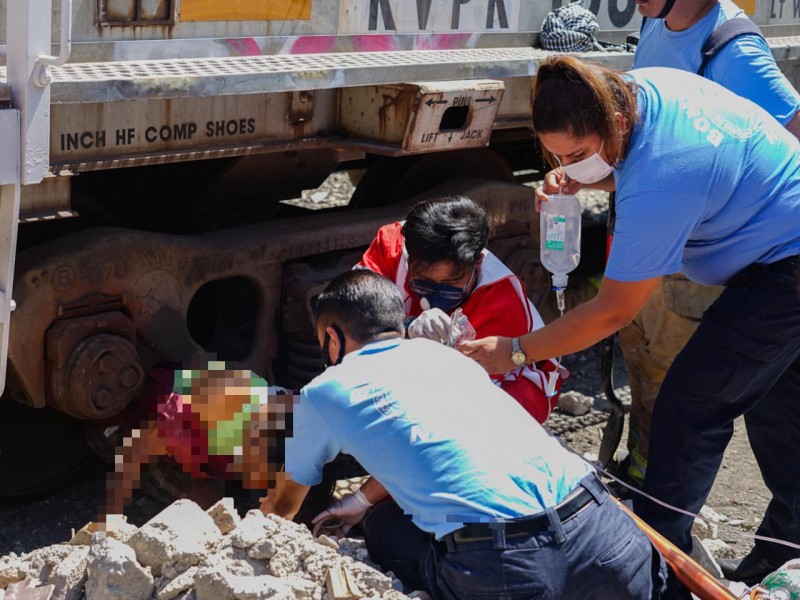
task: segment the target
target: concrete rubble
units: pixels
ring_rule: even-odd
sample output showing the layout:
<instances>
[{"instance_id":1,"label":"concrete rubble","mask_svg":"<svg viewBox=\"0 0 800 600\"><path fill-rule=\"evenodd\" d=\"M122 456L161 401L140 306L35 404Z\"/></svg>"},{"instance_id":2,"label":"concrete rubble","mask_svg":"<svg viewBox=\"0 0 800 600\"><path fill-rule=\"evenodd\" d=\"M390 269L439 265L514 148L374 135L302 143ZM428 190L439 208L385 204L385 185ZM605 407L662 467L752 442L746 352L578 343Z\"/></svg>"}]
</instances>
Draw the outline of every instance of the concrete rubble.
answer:
<instances>
[{"instance_id":1,"label":"concrete rubble","mask_svg":"<svg viewBox=\"0 0 800 600\"><path fill-rule=\"evenodd\" d=\"M709 507L704 505L699 512L699 517L695 518L692 528L692 534L695 542L694 547L701 556L709 558L707 560L701 559L693 553L693 557L711 573L721 577L722 573L715 561L716 559L729 558L734 558L735 553L732 547L719 537L719 524L731 524L726 516L718 513Z\"/></svg>"},{"instance_id":2,"label":"concrete rubble","mask_svg":"<svg viewBox=\"0 0 800 600\"><path fill-rule=\"evenodd\" d=\"M369 559L363 541L323 536L315 539L306 527L272 515L268 517L253 509L242 520L236 512L230 499L224 499L205 512L191 501L178 500L138 529L125 522L118 522L103 532L94 523L78 531L69 542L42 548L21 556L13 554L0 558L0 599L7 595L7 590L29 588L49 600L345 600L352 598L403 600L402 585L391 573L383 574ZM425 594L415 593L410 597L425 598Z\"/></svg>"},{"instance_id":3,"label":"concrete rubble","mask_svg":"<svg viewBox=\"0 0 800 600\"><path fill-rule=\"evenodd\" d=\"M587 414L592 409L594 402L593 398L584 395L576 391L569 391L561 394L558 404L558 409L563 412L575 416L581 416Z\"/></svg>"}]
</instances>

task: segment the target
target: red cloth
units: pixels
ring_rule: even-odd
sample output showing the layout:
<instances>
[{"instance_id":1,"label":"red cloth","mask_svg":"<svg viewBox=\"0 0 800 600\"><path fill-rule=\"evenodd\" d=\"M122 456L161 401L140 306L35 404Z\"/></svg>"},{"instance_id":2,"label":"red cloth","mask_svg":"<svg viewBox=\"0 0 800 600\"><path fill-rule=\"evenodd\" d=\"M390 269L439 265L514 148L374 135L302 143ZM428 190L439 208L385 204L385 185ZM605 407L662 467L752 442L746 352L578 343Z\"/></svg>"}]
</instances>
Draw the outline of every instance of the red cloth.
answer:
<instances>
[{"instance_id":1,"label":"red cloth","mask_svg":"<svg viewBox=\"0 0 800 600\"><path fill-rule=\"evenodd\" d=\"M209 456L208 435L208 428L191 409L191 405L183 402L183 395L174 392L174 371L170 369L154 369L149 372L149 384L147 390L147 403L155 409L156 428L159 439L163 442L169 455L179 463L184 471L196 478L210 477L224 479L228 479L233 476L226 467L233 463L233 456Z\"/></svg>"},{"instance_id":2,"label":"red cloth","mask_svg":"<svg viewBox=\"0 0 800 600\"><path fill-rule=\"evenodd\" d=\"M526 297L523 283L490 252L484 250L481 270L476 288L460 307L476 331L478 339L489 336L518 337L544 325L535 309ZM420 298L408 288L407 260L404 256L404 239L401 221L380 228L376 236L358 264L381 274L393 280L403 299L407 317L421 314ZM545 374L556 370L555 360L543 360L525 369L517 369L507 374L493 374L492 378L513 397L539 422L544 422L558 402L558 393L547 399L544 390ZM568 372L563 370L555 388L560 391L561 381L568 376Z\"/></svg>"}]
</instances>

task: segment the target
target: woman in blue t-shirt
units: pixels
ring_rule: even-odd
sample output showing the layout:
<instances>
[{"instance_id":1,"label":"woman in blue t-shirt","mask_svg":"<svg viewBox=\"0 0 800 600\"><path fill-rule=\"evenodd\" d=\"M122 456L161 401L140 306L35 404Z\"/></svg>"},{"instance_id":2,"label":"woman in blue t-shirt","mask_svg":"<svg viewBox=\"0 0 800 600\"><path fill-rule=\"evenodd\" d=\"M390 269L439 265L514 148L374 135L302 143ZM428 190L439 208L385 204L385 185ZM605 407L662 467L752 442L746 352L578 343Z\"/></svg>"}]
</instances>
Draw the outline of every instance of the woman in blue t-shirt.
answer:
<instances>
[{"instance_id":1,"label":"woman in blue t-shirt","mask_svg":"<svg viewBox=\"0 0 800 600\"><path fill-rule=\"evenodd\" d=\"M678 508L697 513L707 497L733 429L733 420L744 413L751 444L765 481L774 496L757 533L800 544L800 372L800 302L796 269L800 247L800 142L760 107L697 75L664 68L638 69L623 75L564 55L545 60L537 72L532 121L545 156L555 168L536 195L537 205L559 189L573 194L583 184L616 192L617 212L614 242L598 296L545 327L518 339L527 361L579 351L614 333L635 317L663 275L682 272L698 283L727 286L719 299L705 312L697 331L671 366L656 402L644 491ZM637 498L634 507L643 517L684 550L690 551L692 518ZM492 373L511 367L512 340L494 336L459 346ZM759 541L767 568L776 568L800 552L787 546Z\"/></svg>"}]
</instances>

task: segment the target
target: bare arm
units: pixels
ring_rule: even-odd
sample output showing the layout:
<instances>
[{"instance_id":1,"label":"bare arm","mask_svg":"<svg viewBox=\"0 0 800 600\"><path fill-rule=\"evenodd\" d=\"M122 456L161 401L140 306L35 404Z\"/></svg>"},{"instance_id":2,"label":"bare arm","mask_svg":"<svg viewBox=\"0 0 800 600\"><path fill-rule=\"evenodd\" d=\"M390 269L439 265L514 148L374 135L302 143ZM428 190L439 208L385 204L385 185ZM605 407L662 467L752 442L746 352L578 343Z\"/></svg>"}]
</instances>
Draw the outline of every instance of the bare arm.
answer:
<instances>
[{"instance_id":1,"label":"bare arm","mask_svg":"<svg viewBox=\"0 0 800 600\"><path fill-rule=\"evenodd\" d=\"M385 498L389 495L386 489L378 480L371 476L360 489L368 501L372 504L374 504Z\"/></svg>"},{"instance_id":2,"label":"bare arm","mask_svg":"<svg viewBox=\"0 0 800 600\"><path fill-rule=\"evenodd\" d=\"M288 474L284 472L277 475L277 483L274 489L270 490L267 497L261 502L260 509L265 515L274 514L290 520L294 518L300 508L302 503L311 487L302 485L291 480Z\"/></svg>"},{"instance_id":3,"label":"bare arm","mask_svg":"<svg viewBox=\"0 0 800 600\"><path fill-rule=\"evenodd\" d=\"M544 327L520 337L520 344L529 361L533 361L580 351L596 343L627 325L641 309L661 278L660 277L636 282L623 282L605 278L596 297L572 310L563 317ZM490 373L506 372L512 369L510 337L491 337L471 342L463 342L458 349L472 357Z\"/></svg>"},{"instance_id":4,"label":"bare arm","mask_svg":"<svg viewBox=\"0 0 800 600\"><path fill-rule=\"evenodd\" d=\"M122 514L125 504L132 496L135 489L139 487L142 466L154 458L166 454L166 450L158 436L155 422L151 422L147 429L134 430L130 436L124 439L122 447L117 450L114 473L110 475L106 485L107 491L105 514ZM104 521L104 515L100 515L99 521Z\"/></svg>"}]
</instances>

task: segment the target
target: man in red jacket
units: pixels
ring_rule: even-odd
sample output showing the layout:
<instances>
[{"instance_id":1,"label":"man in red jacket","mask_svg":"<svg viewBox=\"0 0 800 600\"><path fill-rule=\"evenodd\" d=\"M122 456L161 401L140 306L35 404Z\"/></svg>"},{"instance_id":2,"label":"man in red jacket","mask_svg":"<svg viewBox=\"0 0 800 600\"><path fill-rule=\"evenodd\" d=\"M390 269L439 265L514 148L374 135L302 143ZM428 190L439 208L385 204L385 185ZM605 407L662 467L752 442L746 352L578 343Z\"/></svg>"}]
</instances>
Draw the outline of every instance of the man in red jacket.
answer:
<instances>
[{"instance_id":1,"label":"man in red jacket","mask_svg":"<svg viewBox=\"0 0 800 600\"><path fill-rule=\"evenodd\" d=\"M405 221L389 224L381 228L358 264L394 280L404 302L408 338L422 337L448 342L452 313L458 308L462 309L479 338L489 335L504 335L514 338L544 326L542 319L526 295L523 283L494 255L485 248L489 232L485 211L473 201L464 197L448 197L419 203L409 213ZM519 402L540 423L545 422L556 403L561 382L569 373L551 360L529 363L520 351L519 363L512 372L491 375L496 382Z\"/></svg>"}]
</instances>

